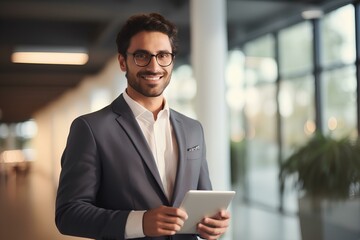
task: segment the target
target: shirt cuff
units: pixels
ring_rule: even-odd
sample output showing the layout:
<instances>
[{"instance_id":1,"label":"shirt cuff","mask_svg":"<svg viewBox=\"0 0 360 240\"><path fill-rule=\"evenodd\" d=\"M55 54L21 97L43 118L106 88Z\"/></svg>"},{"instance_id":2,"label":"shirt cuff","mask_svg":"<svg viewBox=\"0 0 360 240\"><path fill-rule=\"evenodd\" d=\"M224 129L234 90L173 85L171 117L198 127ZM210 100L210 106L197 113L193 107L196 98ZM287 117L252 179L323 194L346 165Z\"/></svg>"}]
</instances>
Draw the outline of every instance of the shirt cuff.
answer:
<instances>
[{"instance_id":1,"label":"shirt cuff","mask_svg":"<svg viewBox=\"0 0 360 240\"><path fill-rule=\"evenodd\" d=\"M131 211L128 216L125 228L125 239L140 238L145 237L145 236L143 232L143 216L146 211Z\"/></svg>"}]
</instances>

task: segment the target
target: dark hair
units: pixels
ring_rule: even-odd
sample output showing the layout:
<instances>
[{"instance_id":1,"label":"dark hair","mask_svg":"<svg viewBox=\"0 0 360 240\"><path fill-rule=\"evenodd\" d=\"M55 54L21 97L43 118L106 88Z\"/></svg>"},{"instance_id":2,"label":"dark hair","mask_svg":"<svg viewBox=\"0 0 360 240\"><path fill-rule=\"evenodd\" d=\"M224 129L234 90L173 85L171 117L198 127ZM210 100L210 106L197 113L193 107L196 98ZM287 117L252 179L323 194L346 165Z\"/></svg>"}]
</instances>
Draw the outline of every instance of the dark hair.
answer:
<instances>
[{"instance_id":1,"label":"dark hair","mask_svg":"<svg viewBox=\"0 0 360 240\"><path fill-rule=\"evenodd\" d=\"M152 13L148 14L141 14L130 17L120 31L117 36L116 42L119 53L125 56L130 43L131 38L138 33L142 31L159 32L166 34L169 38L173 53L176 54L178 46L177 47L178 42L177 35L177 29L175 25L166 19L161 15L157 13Z\"/></svg>"}]
</instances>

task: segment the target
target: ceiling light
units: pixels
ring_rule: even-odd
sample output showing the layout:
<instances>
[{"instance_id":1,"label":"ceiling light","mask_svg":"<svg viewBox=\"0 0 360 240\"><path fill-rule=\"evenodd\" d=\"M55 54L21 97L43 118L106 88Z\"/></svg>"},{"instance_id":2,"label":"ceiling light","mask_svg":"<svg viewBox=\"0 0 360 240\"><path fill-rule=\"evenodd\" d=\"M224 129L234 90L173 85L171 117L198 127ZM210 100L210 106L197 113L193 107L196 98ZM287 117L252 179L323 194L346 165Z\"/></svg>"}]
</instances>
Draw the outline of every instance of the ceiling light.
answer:
<instances>
[{"instance_id":1,"label":"ceiling light","mask_svg":"<svg viewBox=\"0 0 360 240\"><path fill-rule=\"evenodd\" d=\"M87 63L89 57L87 53L84 49L78 48L65 48L43 47L40 48L36 47L18 47L13 53L11 57L12 62L15 63L40 64L48 64L71 65L83 65Z\"/></svg>"},{"instance_id":2,"label":"ceiling light","mask_svg":"<svg viewBox=\"0 0 360 240\"><path fill-rule=\"evenodd\" d=\"M304 19L308 20L313 19L317 19L322 17L324 13L323 12L320 8L310 8L305 10L301 12L301 14Z\"/></svg>"}]
</instances>

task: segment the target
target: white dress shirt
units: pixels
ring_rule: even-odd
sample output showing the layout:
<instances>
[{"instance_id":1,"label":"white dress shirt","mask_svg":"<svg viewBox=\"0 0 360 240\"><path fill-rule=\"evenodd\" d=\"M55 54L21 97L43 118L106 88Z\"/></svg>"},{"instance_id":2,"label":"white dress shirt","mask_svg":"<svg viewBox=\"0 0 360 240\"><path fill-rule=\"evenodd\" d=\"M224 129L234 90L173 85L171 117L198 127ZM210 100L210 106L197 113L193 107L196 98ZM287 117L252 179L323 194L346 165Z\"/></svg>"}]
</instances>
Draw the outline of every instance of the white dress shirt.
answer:
<instances>
[{"instance_id":1,"label":"white dress shirt","mask_svg":"<svg viewBox=\"0 0 360 240\"><path fill-rule=\"evenodd\" d=\"M129 97L125 90L123 94L125 100L131 109L140 127L156 161L157 166L167 198L171 201L173 191L176 177L178 152L176 139L170 121L170 110L167 102L164 98L164 108L158 113L156 121L154 118L153 113ZM127 239L144 237L142 220L145 211L131 211L128 217L125 230L125 238Z\"/></svg>"}]
</instances>

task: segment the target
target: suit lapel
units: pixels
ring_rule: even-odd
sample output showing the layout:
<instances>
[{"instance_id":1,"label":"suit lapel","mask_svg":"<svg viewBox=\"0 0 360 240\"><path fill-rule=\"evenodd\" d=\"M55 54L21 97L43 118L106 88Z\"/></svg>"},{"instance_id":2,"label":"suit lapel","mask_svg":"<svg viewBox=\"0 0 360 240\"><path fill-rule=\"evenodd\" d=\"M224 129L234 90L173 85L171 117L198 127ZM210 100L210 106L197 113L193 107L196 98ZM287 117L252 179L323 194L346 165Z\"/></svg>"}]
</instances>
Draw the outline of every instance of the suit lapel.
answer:
<instances>
[{"instance_id":1,"label":"suit lapel","mask_svg":"<svg viewBox=\"0 0 360 240\"><path fill-rule=\"evenodd\" d=\"M183 190L182 187L181 179L184 179L185 171L185 164L186 148L186 144L184 132L184 127L180 118L178 118L175 112L171 110L170 118L176 137L178 148L178 166L176 179L172 198L172 203L175 207L176 206L182 201L182 197L180 199L179 196L183 196L182 195Z\"/></svg>"},{"instance_id":2,"label":"suit lapel","mask_svg":"<svg viewBox=\"0 0 360 240\"><path fill-rule=\"evenodd\" d=\"M130 139L150 171L158 185L161 189L163 194L163 198L167 200L163 186L156 164L155 160L146 140L142 133L141 129L136 120L131 110L125 101L121 94L112 104L112 108L114 112L115 112L120 116L116 118L116 120L127 134Z\"/></svg>"}]
</instances>

